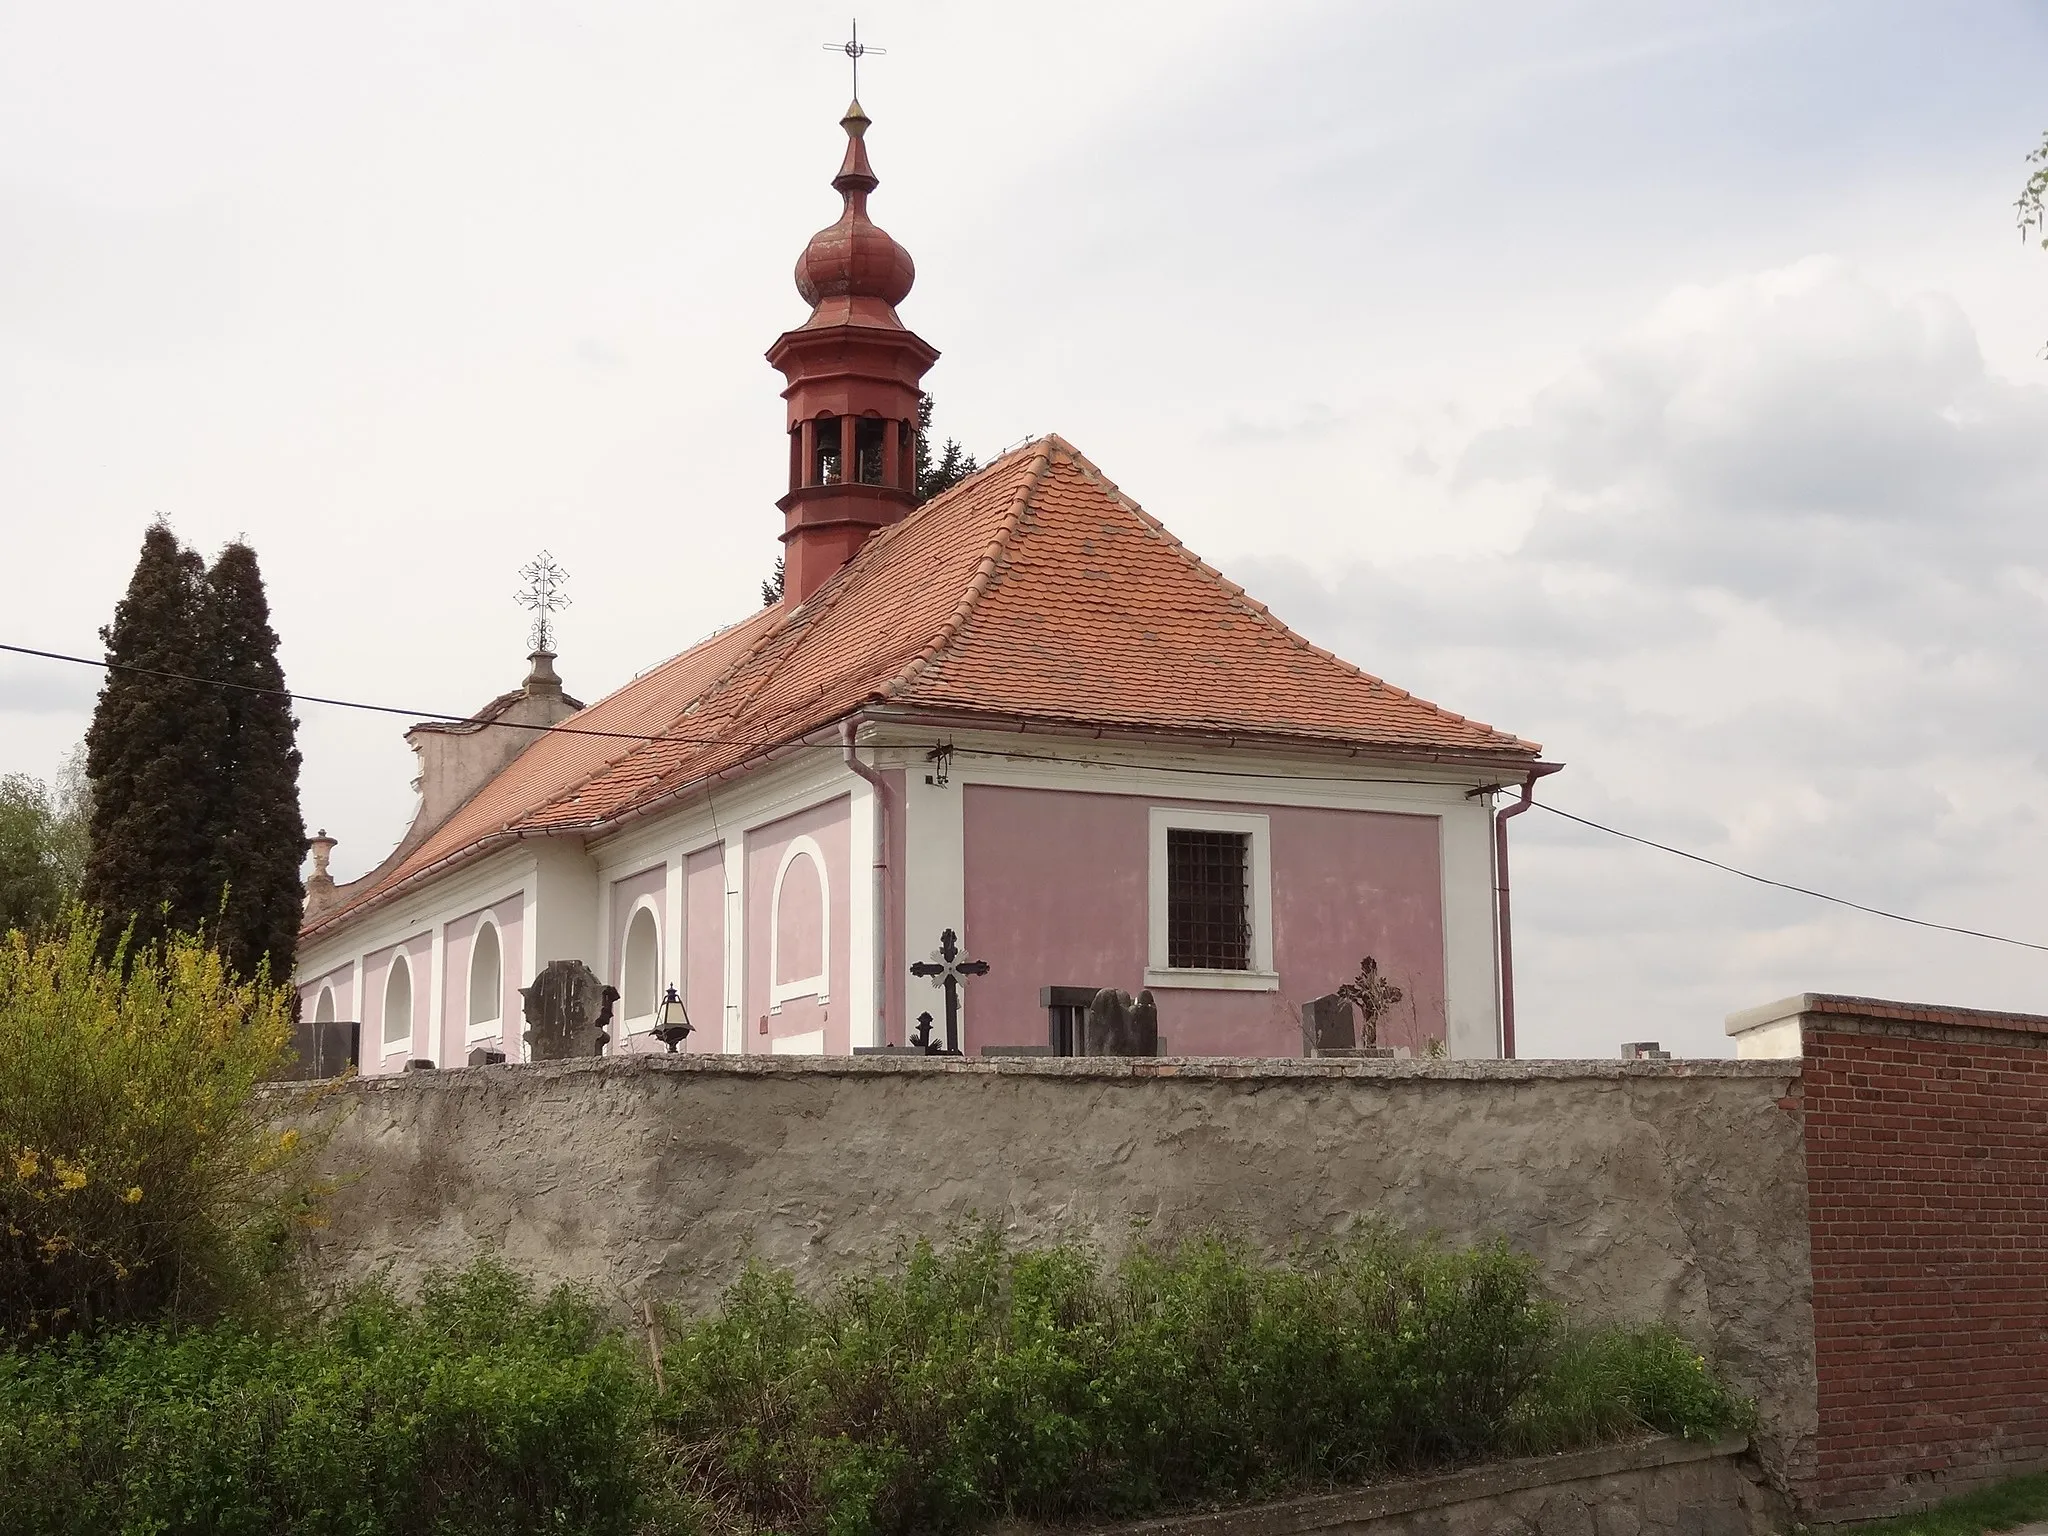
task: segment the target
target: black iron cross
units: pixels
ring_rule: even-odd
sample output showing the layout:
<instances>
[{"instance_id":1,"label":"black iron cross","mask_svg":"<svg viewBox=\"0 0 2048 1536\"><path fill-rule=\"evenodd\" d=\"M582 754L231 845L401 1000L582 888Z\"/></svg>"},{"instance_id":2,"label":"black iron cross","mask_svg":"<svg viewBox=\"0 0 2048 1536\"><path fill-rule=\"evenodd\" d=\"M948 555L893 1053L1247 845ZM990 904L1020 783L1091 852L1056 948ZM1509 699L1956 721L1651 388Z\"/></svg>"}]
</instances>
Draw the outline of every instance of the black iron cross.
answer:
<instances>
[{"instance_id":1,"label":"black iron cross","mask_svg":"<svg viewBox=\"0 0 2048 1536\"><path fill-rule=\"evenodd\" d=\"M914 963L909 967L911 974L929 979L944 991L946 1012L946 1054L959 1054L959 989L964 978L985 976L990 970L988 961L966 959L958 947L958 937L953 929L943 930L939 949L933 952L930 960ZM920 1016L923 1021L929 1030L928 1016Z\"/></svg>"},{"instance_id":2,"label":"black iron cross","mask_svg":"<svg viewBox=\"0 0 2048 1536\"><path fill-rule=\"evenodd\" d=\"M857 18L852 23L850 39L844 43L828 43L822 46L829 51L842 51L852 63L853 98L858 101L858 65L861 58L869 54L881 55L886 53L885 49L862 44L858 38Z\"/></svg>"}]
</instances>

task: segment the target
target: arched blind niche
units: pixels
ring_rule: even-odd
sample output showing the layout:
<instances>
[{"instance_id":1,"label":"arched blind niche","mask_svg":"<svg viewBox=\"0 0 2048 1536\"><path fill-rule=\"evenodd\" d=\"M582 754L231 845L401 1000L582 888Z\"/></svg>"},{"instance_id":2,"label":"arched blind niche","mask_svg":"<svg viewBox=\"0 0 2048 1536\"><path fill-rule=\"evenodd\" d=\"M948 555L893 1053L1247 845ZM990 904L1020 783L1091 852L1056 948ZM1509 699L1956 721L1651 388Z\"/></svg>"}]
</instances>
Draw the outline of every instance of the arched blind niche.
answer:
<instances>
[{"instance_id":1,"label":"arched blind niche","mask_svg":"<svg viewBox=\"0 0 2048 1536\"><path fill-rule=\"evenodd\" d=\"M659 936L657 920L651 907L643 905L636 909L629 921L623 955L621 1001L625 1019L632 1025L652 1020L659 992Z\"/></svg>"},{"instance_id":2,"label":"arched blind niche","mask_svg":"<svg viewBox=\"0 0 2048 1536\"><path fill-rule=\"evenodd\" d=\"M496 923L485 921L479 925L472 944L469 969L468 1004L467 1022L472 1029L499 1022L502 1012L502 949Z\"/></svg>"},{"instance_id":3,"label":"arched blind niche","mask_svg":"<svg viewBox=\"0 0 2048 1536\"><path fill-rule=\"evenodd\" d=\"M402 952L394 956L385 986L382 1031L383 1044L387 1047L409 1044L413 1034L413 992L409 961Z\"/></svg>"}]
</instances>

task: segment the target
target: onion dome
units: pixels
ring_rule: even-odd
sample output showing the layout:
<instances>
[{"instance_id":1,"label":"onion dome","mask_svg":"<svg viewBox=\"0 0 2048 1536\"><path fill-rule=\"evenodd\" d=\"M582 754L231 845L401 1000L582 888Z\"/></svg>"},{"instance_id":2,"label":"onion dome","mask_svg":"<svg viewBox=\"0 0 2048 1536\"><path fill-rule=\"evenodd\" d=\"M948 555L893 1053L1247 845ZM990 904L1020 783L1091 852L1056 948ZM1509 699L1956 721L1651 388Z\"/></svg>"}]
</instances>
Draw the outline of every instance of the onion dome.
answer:
<instances>
[{"instance_id":1,"label":"onion dome","mask_svg":"<svg viewBox=\"0 0 2048 1536\"><path fill-rule=\"evenodd\" d=\"M855 99L840 122L850 139L843 163L832 184L843 195L844 209L838 221L814 235L796 264L795 281L799 293L815 310L803 329L846 323L901 327L893 308L910 293L916 272L911 257L894 239L867 217L867 196L878 184L865 151L864 135L871 122Z\"/></svg>"}]
</instances>

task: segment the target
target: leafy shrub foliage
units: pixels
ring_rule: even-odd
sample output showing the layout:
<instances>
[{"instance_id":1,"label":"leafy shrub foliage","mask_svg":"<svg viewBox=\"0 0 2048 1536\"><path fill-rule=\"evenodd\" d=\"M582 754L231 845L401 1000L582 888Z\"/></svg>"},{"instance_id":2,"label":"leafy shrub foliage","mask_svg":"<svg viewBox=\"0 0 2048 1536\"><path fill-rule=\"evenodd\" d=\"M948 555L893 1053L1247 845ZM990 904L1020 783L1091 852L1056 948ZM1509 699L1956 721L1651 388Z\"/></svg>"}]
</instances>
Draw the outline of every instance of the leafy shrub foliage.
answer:
<instances>
[{"instance_id":1,"label":"leafy shrub foliage","mask_svg":"<svg viewBox=\"0 0 2048 1536\"><path fill-rule=\"evenodd\" d=\"M401 1308L380 1290L362 1293L322 1327L283 1334L220 1324L193 1331L151 1326L81 1336L0 1359L0 1529L25 1536L80 1532L386 1533L563 1531L599 1535L632 1531L646 1504L648 1387L642 1367L583 1299L563 1291L540 1302L502 1269L487 1265L429 1285L418 1309Z\"/></svg>"},{"instance_id":2,"label":"leafy shrub foliage","mask_svg":"<svg viewBox=\"0 0 2048 1536\"><path fill-rule=\"evenodd\" d=\"M750 1270L715 1316L682 1331L668 1351L662 1427L680 1447L682 1484L730 1526L839 1535L960 1530L1004 1514L1058 1522L1130 1514L1198 1501L1243 1499L1507 1454L1550 1451L1652 1429L1705 1437L1744 1423L1745 1408L1709 1377L1703 1358L1663 1328L1569 1333L1557 1308L1538 1298L1533 1263L1499 1245L1456 1251L1379 1231L1272 1266L1215 1237L1168 1250L1141 1247L1107 1271L1076 1246L1017 1252L984 1229L938 1249L920 1243L899 1277L853 1279L821 1304L804 1299L787 1275Z\"/></svg>"},{"instance_id":3,"label":"leafy shrub foliage","mask_svg":"<svg viewBox=\"0 0 2048 1536\"><path fill-rule=\"evenodd\" d=\"M193 938L174 938L156 950L101 962L103 934L98 922L75 911L56 928L40 936L17 930L0 938L0 1344L159 1315L190 1318L246 1291L294 1217L308 1214L315 1190L290 1178L300 1150L298 1133L274 1131L252 1088L280 1058L289 1036L289 991L231 979L218 956Z\"/></svg>"},{"instance_id":4,"label":"leafy shrub foliage","mask_svg":"<svg viewBox=\"0 0 2048 1536\"><path fill-rule=\"evenodd\" d=\"M972 1230L941 1246L919 1244L896 1271L852 1279L821 1300L806 1299L787 1274L751 1269L708 1317L675 1325L657 1377L639 1334L608 1329L588 1300L562 1290L542 1300L492 1264L431 1283L414 1309L373 1288L318 1325L118 1328L0 1356L0 1522L8 1536L79 1531L385 1533L889 1533L966 1531L1009 1515L1064 1522L1266 1495L1660 1430L1706 1437L1746 1423L1746 1413L1683 1342L1663 1329L1573 1332L1535 1293L1532 1266L1499 1246L1459 1252L1378 1233L1272 1265L1221 1239L1138 1251L1109 1268L1075 1245L1017 1251L991 1230Z\"/></svg>"}]
</instances>

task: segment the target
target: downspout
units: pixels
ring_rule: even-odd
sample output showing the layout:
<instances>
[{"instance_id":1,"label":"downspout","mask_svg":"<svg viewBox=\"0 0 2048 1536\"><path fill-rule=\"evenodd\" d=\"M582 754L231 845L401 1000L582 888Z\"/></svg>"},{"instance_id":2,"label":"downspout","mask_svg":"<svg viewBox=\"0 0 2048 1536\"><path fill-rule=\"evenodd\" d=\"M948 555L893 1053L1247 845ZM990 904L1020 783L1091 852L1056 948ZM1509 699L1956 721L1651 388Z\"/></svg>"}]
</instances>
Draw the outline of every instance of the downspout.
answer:
<instances>
[{"instance_id":1,"label":"downspout","mask_svg":"<svg viewBox=\"0 0 2048 1536\"><path fill-rule=\"evenodd\" d=\"M876 1012L874 1037L876 1045L890 1045L887 1016L890 948L888 941L888 852L891 834L891 791L883 776L860 760L856 748L856 726L852 718L842 722L841 739L846 767L871 785L876 803L873 873L874 949L872 964Z\"/></svg>"},{"instance_id":2,"label":"downspout","mask_svg":"<svg viewBox=\"0 0 2048 1536\"><path fill-rule=\"evenodd\" d=\"M1533 787L1539 778L1560 771L1562 764L1536 764L1531 767L1522 785L1518 802L1497 812L1494 818L1498 940L1500 972L1500 1043L1502 1059L1514 1059L1516 1054L1511 915L1507 820L1528 810L1533 802Z\"/></svg>"}]
</instances>

